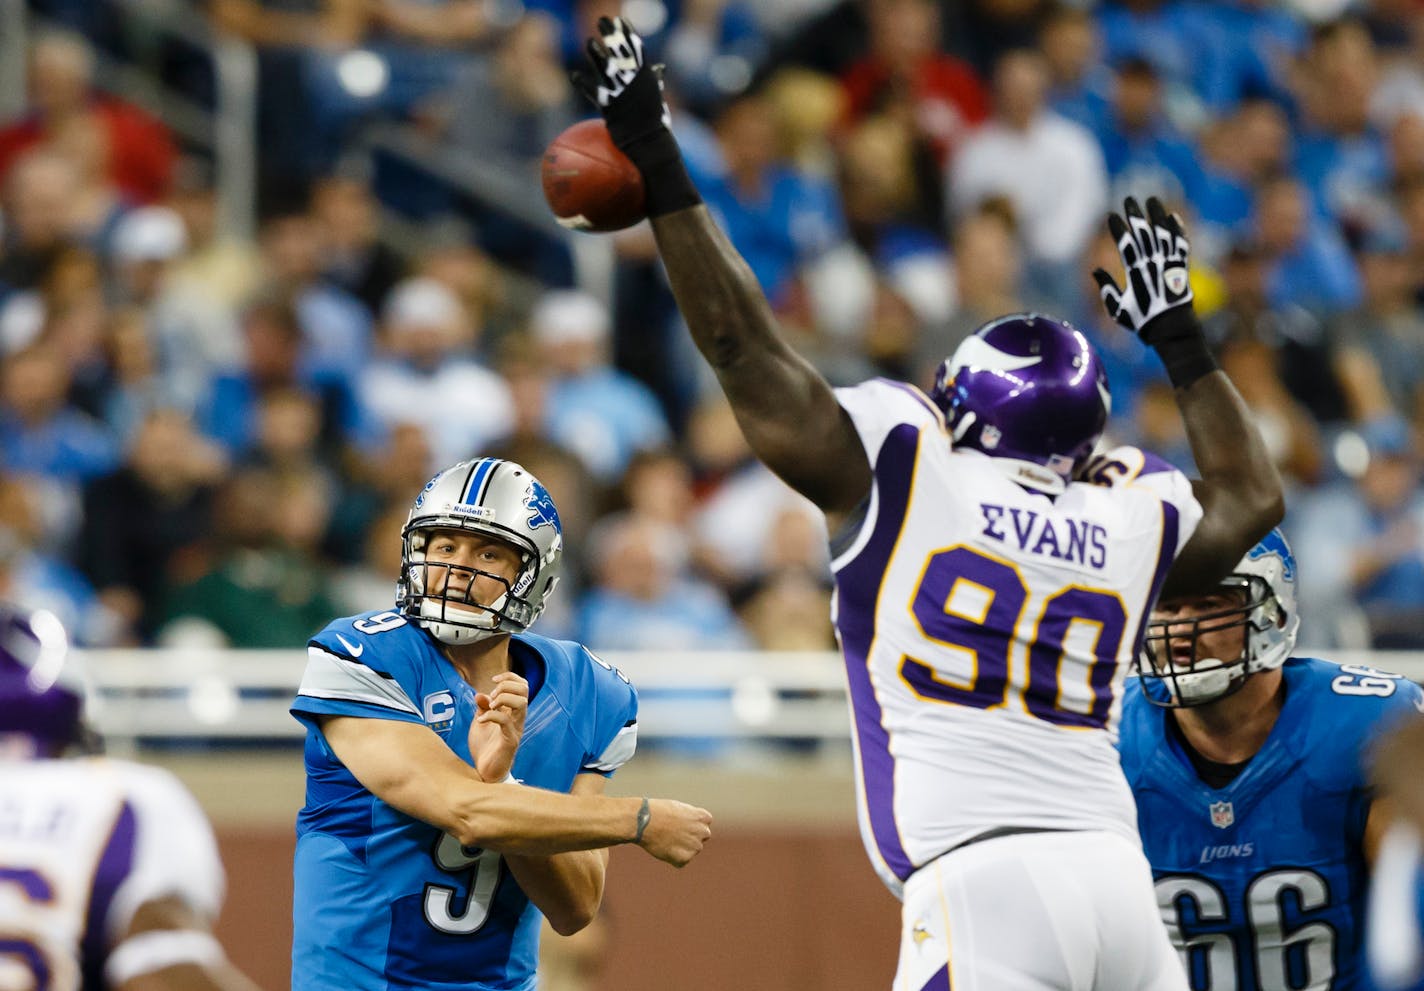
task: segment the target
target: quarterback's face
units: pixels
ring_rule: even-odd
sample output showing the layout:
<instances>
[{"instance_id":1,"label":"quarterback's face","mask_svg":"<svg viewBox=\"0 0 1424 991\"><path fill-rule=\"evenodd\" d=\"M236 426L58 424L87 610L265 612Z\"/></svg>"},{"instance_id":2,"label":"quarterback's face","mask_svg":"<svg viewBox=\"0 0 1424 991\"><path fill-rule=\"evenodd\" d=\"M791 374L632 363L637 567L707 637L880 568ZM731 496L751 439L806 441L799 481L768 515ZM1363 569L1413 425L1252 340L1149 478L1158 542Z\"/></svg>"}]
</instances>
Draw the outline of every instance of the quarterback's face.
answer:
<instances>
[{"instance_id":1,"label":"quarterback's face","mask_svg":"<svg viewBox=\"0 0 1424 991\"><path fill-rule=\"evenodd\" d=\"M464 597L477 604L488 605L503 595L518 573L522 562L521 555L512 545L485 535L457 530L438 529L431 532L426 548L426 559L429 564L446 564L454 567L429 568L426 577L428 594L457 598Z\"/></svg>"},{"instance_id":2,"label":"quarterback's face","mask_svg":"<svg viewBox=\"0 0 1424 991\"><path fill-rule=\"evenodd\" d=\"M1180 671L1190 670L1196 662L1209 658L1230 662L1240 658L1245 650L1244 593L1227 590L1207 596L1162 600L1152 612L1152 624L1165 624L1169 645L1170 666ZM1158 658L1156 662L1159 669L1164 669L1167 659Z\"/></svg>"}]
</instances>

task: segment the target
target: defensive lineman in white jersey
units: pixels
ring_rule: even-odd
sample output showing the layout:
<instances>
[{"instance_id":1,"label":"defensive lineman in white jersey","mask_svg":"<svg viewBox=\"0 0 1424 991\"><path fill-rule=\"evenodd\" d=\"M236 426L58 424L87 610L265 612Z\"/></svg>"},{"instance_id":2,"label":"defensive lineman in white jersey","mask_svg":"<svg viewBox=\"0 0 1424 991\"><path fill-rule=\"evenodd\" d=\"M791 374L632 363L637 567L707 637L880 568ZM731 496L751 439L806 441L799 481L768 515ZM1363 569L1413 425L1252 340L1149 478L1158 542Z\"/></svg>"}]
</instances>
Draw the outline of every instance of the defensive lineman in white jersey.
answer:
<instances>
[{"instance_id":1,"label":"defensive lineman in white jersey","mask_svg":"<svg viewBox=\"0 0 1424 991\"><path fill-rule=\"evenodd\" d=\"M1163 357L1203 478L1194 483L1137 451L1092 460L1110 405L1101 360L1078 330L1043 314L1016 314L987 324L944 363L929 399L909 385L873 382L838 392L787 345L752 273L717 227L682 166L655 67L644 64L642 40L620 19L604 19L588 47L591 67L577 80L644 179L648 215L681 312L759 458L825 512L835 545L835 619L847 667L860 772L859 813L872 861L905 902L897 989L1159 991L1186 987L1157 915L1148 867L1136 840L1133 806L1112 745L1118 686L1154 597L1164 588L1209 589L1281 518L1280 483L1239 396L1212 359L1193 311L1183 229L1154 199L1109 218L1127 273L1126 289L1097 273L1108 311Z\"/></svg>"},{"instance_id":2,"label":"defensive lineman in white jersey","mask_svg":"<svg viewBox=\"0 0 1424 991\"><path fill-rule=\"evenodd\" d=\"M60 755L82 738L82 690L67 660L63 629L52 615L12 610L0 602L0 989L30 991L249 991L254 986L227 964L221 947L209 929L221 906L224 878L212 829L192 797L169 772L123 761Z\"/></svg>"},{"instance_id":3,"label":"defensive lineman in white jersey","mask_svg":"<svg viewBox=\"0 0 1424 991\"><path fill-rule=\"evenodd\" d=\"M878 380L837 392L876 468L875 504L832 564L838 581L834 609L851 684L860 774L862 831L878 873L896 891L916 868L996 827L1109 831L1137 845L1135 808L1114 747L1119 691L1147 613L1168 567L1197 525L1202 513L1186 477L1153 455L1123 447L1096 462L1099 481L1070 481L1053 497L1005 474L992 458L972 448L952 449L940 411L923 394L904 385Z\"/></svg>"}]
</instances>

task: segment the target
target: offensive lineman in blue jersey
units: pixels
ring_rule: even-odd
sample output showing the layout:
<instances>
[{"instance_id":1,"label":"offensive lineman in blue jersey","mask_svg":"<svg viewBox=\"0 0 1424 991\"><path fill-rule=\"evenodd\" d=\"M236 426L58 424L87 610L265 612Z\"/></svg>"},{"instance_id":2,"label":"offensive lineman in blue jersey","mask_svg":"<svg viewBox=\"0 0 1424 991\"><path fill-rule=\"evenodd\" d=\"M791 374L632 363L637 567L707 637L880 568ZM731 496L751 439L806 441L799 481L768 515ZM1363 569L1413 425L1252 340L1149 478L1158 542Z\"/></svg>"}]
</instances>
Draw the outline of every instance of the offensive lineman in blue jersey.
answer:
<instances>
[{"instance_id":1,"label":"offensive lineman in blue jersey","mask_svg":"<svg viewBox=\"0 0 1424 991\"><path fill-rule=\"evenodd\" d=\"M1294 595L1296 561L1282 534L1276 529L1253 548L1214 594L1162 600L1154 612L1136 682L1125 693L1120 744L1124 769L1138 805L1139 828L1153 873L1164 922L1185 963L1193 991L1345 991L1368 988L1363 927L1369 868L1385 822L1366 778L1366 755L1381 730L1421 705L1421 688L1395 674L1291 655L1300 621Z\"/></svg>"},{"instance_id":2,"label":"offensive lineman in blue jersey","mask_svg":"<svg viewBox=\"0 0 1424 991\"><path fill-rule=\"evenodd\" d=\"M558 932L571 934L591 922L601 900L609 846L632 841L675 867L691 861L710 834L710 814L677 801L602 797L604 781L635 749L637 695L624 676L580 645L526 633L557 582L563 541L557 510L542 484L518 464L496 459L462 462L436 475L416 499L403 532L402 572L396 586L397 609L335 620L310 641L307 668L291 712L306 725L307 801L296 822L293 991L389 989L533 989L541 912Z\"/></svg>"}]
</instances>

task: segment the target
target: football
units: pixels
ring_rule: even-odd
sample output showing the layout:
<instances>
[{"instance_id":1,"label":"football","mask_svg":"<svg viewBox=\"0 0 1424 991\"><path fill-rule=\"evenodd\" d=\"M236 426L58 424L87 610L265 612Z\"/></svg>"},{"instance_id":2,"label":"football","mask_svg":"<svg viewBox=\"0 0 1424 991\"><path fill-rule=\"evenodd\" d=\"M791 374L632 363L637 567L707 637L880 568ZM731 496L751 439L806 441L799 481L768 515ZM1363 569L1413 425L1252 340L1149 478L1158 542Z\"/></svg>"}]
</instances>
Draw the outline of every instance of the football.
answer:
<instances>
[{"instance_id":1,"label":"football","mask_svg":"<svg viewBox=\"0 0 1424 991\"><path fill-rule=\"evenodd\" d=\"M603 120L591 119L574 124L561 133L546 149L542 163L542 185L546 200L559 223L566 228L591 232L609 232L629 227L644 219L645 192L642 178L634 164L614 145Z\"/></svg>"}]
</instances>

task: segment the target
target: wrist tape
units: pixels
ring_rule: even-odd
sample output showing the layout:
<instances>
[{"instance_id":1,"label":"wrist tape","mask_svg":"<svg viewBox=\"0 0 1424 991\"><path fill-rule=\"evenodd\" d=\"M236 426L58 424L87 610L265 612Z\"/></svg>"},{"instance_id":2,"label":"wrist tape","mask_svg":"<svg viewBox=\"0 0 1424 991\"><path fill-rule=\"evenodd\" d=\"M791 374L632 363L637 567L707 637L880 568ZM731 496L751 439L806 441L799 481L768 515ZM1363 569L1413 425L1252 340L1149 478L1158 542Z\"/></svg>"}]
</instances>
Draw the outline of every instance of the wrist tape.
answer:
<instances>
[{"instance_id":1,"label":"wrist tape","mask_svg":"<svg viewBox=\"0 0 1424 991\"><path fill-rule=\"evenodd\" d=\"M1157 352L1163 363L1170 382L1174 388L1183 389L1187 388L1219 367L1208 346L1200 324L1192 310L1188 309L1179 314L1165 314L1158 320L1163 325L1151 328L1151 337L1143 337Z\"/></svg>"},{"instance_id":2,"label":"wrist tape","mask_svg":"<svg viewBox=\"0 0 1424 991\"><path fill-rule=\"evenodd\" d=\"M670 131L661 127L650 134L639 138L622 148L642 174L645 188L645 211L650 219L700 204L702 200L687 172L676 141Z\"/></svg>"}]
</instances>

